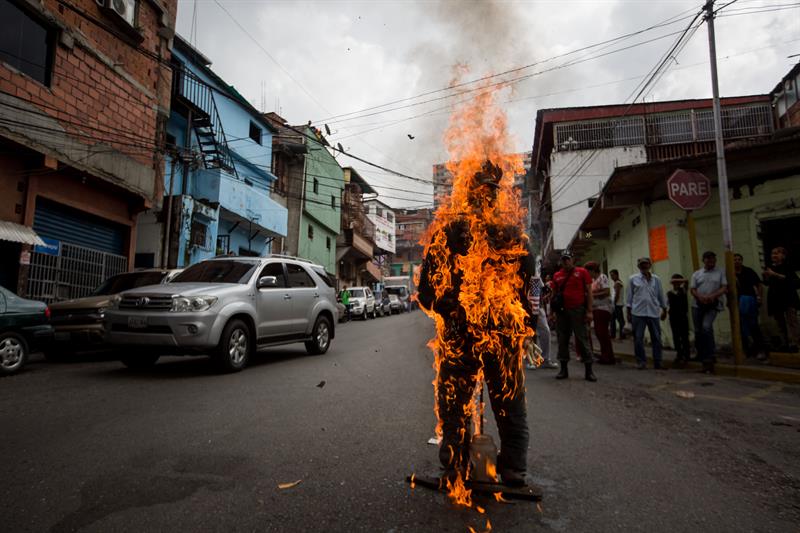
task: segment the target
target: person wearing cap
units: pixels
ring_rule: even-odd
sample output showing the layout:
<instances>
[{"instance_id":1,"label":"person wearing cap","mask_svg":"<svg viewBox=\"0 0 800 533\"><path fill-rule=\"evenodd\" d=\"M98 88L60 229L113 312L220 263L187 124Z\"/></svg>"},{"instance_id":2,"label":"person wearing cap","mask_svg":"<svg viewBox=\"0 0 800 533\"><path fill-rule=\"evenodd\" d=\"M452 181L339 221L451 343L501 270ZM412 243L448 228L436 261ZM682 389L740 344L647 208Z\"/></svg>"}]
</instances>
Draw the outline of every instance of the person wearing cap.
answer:
<instances>
[{"instance_id":1,"label":"person wearing cap","mask_svg":"<svg viewBox=\"0 0 800 533\"><path fill-rule=\"evenodd\" d=\"M734 268L736 280L736 290L739 306L741 335L747 357L753 357L766 349L759 323L759 309L763 296L763 285L759 276L753 269L744 265L744 259L742 254L734 253ZM766 359L766 354L763 355L760 359Z\"/></svg>"},{"instance_id":2,"label":"person wearing cap","mask_svg":"<svg viewBox=\"0 0 800 533\"><path fill-rule=\"evenodd\" d=\"M688 280L678 273L672 275L671 279L672 289L668 291L667 295L668 305L669 306L668 313L674 348L677 353L673 366L677 368L684 368L690 357L689 326L689 321L688 316L689 310L688 295L687 290Z\"/></svg>"},{"instance_id":3,"label":"person wearing cap","mask_svg":"<svg viewBox=\"0 0 800 533\"><path fill-rule=\"evenodd\" d=\"M702 254L703 267L692 274L690 285L690 290L694 300L692 304L692 312L695 335L695 343L699 360L702 361L704 373L714 373L715 351L716 350L713 325L717 315L723 308L723 295L727 292L728 284L724 270L716 268L716 254L711 251L707 251Z\"/></svg>"},{"instance_id":4,"label":"person wearing cap","mask_svg":"<svg viewBox=\"0 0 800 533\"><path fill-rule=\"evenodd\" d=\"M646 358L644 344L645 327L649 332L652 345L654 365L654 369L662 369L662 351L661 332L659 319L664 320L666 316L667 304L659 277L651 272L652 262L649 257L642 257L636 262L640 272L629 277L629 284L626 296L627 317L633 329L635 355L638 369L646 369Z\"/></svg>"},{"instance_id":5,"label":"person wearing cap","mask_svg":"<svg viewBox=\"0 0 800 533\"><path fill-rule=\"evenodd\" d=\"M572 255L566 250L561 257L562 268L553 275L553 290L551 298L551 307L556 317L556 327L558 342L558 356L560 370L555 379L568 379L569 345L570 339L574 333L578 353L583 354L585 369L585 380L592 382L597 380L592 370L592 357L587 334L587 326L592 320L592 311L593 297L591 288L592 284L592 278L586 269L574 265Z\"/></svg>"},{"instance_id":6,"label":"person wearing cap","mask_svg":"<svg viewBox=\"0 0 800 533\"><path fill-rule=\"evenodd\" d=\"M610 282L607 276L601 272L599 264L594 261L589 261L584 266L592 278L592 287L593 305L592 309L594 330L600 345L601 353L597 363L607 365L614 365L615 359L610 334L610 325L613 307Z\"/></svg>"}]
</instances>

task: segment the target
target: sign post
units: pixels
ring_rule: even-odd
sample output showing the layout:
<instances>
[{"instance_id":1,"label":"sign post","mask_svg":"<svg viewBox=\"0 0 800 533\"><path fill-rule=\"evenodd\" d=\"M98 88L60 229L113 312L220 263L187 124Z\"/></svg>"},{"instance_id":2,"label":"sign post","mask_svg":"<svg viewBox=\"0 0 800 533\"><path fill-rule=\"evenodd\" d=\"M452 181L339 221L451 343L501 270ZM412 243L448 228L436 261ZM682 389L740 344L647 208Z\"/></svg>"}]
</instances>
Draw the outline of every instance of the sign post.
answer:
<instances>
[{"instance_id":1,"label":"sign post","mask_svg":"<svg viewBox=\"0 0 800 533\"><path fill-rule=\"evenodd\" d=\"M689 235L692 260L692 266L695 271L700 268L695 224L691 211L705 207L711 196L711 182L706 176L699 172L692 170L685 170L677 169L667 181L668 198L680 208L687 212L687 228Z\"/></svg>"}]
</instances>

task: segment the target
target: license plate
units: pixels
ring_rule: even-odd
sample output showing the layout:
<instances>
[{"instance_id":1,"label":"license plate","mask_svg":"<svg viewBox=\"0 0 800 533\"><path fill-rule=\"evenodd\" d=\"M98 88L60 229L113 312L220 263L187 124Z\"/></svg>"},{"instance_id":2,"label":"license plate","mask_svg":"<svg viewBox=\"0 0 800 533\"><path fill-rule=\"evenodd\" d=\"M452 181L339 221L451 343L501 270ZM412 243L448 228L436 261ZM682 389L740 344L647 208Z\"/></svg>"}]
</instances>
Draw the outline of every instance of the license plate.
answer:
<instances>
[{"instance_id":1,"label":"license plate","mask_svg":"<svg viewBox=\"0 0 800 533\"><path fill-rule=\"evenodd\" d=\"M138 317L132 316L128 318L128 327L132 329L142 329L147 327L147 317Z\"/></svg>"}]
</instances>

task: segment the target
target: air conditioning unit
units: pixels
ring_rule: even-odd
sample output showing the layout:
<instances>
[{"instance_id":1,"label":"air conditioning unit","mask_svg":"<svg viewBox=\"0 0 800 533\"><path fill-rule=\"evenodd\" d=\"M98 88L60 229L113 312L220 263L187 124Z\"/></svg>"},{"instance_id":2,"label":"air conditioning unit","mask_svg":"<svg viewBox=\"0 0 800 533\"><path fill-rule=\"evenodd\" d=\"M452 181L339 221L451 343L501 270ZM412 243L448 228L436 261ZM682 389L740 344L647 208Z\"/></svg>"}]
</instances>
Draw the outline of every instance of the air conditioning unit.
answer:
<instances>
[{"instance_id":1,"label":"air conditioning unit","mask_svg":"<svg viewBox=\"0 0 800 533\"><path fill-rule=\"evenodd\" d=\"M137 0L96 0L98 5L105 10L112 13L124 22L131 27L135 27L136 16Z\"/></svg>"}]
</instances>

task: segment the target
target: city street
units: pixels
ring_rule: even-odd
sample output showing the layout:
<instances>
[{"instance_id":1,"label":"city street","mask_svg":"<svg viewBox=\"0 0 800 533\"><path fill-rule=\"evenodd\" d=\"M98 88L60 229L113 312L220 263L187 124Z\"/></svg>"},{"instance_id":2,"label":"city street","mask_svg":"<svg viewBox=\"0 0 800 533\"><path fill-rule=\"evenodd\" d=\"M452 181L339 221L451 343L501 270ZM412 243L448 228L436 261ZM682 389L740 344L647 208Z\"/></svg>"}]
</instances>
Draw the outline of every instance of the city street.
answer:
<instances>
[{"instance_id":1,"label":"city street","mask_svg":"<svg viewBox=\"0 0 800 533\"><path fill-rule=\"evenodd\" d=\"M0 380L0 447L4 531L451 531L486 530L487 517L494 531L791 531L800 521L800 387L717 377L678 371L635 371L631 364L597 368L598 384L585 383L576 364L571 380L557 383L552 370L527 371L530 434L529 469L545 494L540 511L531 503L482 502L487 514L451 506L444 495L408 486L403 479L412 472L436 472L436 448L426 442L433 436L432 356L425 343L434 334L431 322L420 312L339 325L331 350L323 356L307 356L301 344L269 349L240 374L217 375L206 358L163 358L153 370L138 374L111 360L52 365L37 358L18 375Z\"/></svg>"}]
</instances>

